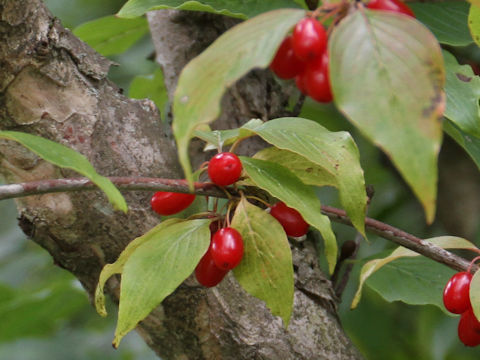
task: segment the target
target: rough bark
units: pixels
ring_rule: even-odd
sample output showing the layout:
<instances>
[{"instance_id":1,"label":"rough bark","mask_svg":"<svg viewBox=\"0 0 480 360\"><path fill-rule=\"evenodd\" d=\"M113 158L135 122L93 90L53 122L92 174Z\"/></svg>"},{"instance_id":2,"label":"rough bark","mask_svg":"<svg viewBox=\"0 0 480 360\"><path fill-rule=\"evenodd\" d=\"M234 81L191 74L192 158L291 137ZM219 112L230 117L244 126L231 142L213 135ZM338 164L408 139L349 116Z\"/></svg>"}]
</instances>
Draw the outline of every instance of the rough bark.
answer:
<instances>
[{"instance_id":1,"label":"rough bark","mask_svg":"<svg viewBox=\"0 0 480 360\"><path fill-rule=\"evenodd\" d=\"M0 128L37 134L72 147L87 156L101 174L112 176L149 176L177 178L181 176L171 135L161 121L151 100L135 101L123 96L117 87L106 79L110 62L97 54L77 39L53 17L39 0L0 0ZM246 294L230 276L216 289L203 289L191 277L136 328L151 348L164 359L360 359L359 355L343 332L336 315L336 301L329 282L318 268L315 250L311 243L293 244L296 283L294 314L288 330L283 328L280 320L272 316L262 302ZM36 195L18 200L20 225L27 235L49 252L57 264L71 272L80 280L88 294L92 296L102 266L115 260L127 243L160 221L149 209L149 192L125 192L130 210L126 215L114 212L100 192ZM150 15L149 20L155 37L173 38L174 47L156 40L159 61L163 66L171 93L182 66L220 33L233 24L232 20L191 13L187 16L176 13L165 12ZM236 126L252 116L267 118L280 113L285 98L268 75L257 71L238 84L224 100L225 113L218 123L221 127ZM72 172L55 168L15 143L0 141L0 171L9 183L61 177L75 176ZM113 278L108 285L108 292L118 301L119 280ZM247 151L259 144L246 146Z\"/></svg>"}]
</instances>

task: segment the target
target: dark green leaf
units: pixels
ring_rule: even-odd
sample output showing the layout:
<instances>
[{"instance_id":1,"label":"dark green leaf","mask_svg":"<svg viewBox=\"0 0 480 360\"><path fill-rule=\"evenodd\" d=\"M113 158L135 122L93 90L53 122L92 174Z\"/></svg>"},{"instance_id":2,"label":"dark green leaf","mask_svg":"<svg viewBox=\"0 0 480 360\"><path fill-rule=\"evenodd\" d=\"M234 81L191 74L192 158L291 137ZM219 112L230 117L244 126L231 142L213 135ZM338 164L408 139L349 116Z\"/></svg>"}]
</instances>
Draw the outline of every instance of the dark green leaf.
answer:
<instances>
[{"instance_id":1,"label":"dark green leaf","mask_svg":"<svg viewBox=\"0 0 480 360\"><path fill-rule=\"evenodd\" d=\"M164 83L164 79L162 70L159 67L153 74L147 75L136 76L133 80L129 88L129 97L136 99L142 99L147 98L153 101L157 107L160 113L164 113L165 106L168 101L168 94ZM165 119L165 116L162 118Z\"/></svg>"},{"instance_id":2,"label":"dark green leaf","mask_svg":"<svg viewBox=\"0 0 480 360\"><path fill-rule=\"evenodd\" d=\"M45 160L57 166L73 170L83 175L91 180L95 184L105 193L115 209L127 212L127 205L122 195L109 179L98 174L85 156L65 146L41 137L19 132L11 131L0 131L0 138L16 141L18 142Z\"/></svg>"},{"instance_id":3,"label":"dark green leaf","mask_svg":"<svg viewBox=\"0 0 480 360\"><path fill-rule=\"evenodd\" d=\"M444 51L443 53L445 61L446 77L446 82L445 89L447 96L447 106L444 115L454 123L461 129L468 134L480 137L480 108L479 104L480 94L480 77L474 75L472 68L468 65L459 65L454 56L448 52Z\"/></svg>"},{"instance_id":4,"label":"dark green leaf","mask_svg":"<svg viewBox=\"0 0 480 360\"><path fill-rule=\"evenodd\" d=\"M434 34L440 43L456 46L464 46L473 42L467 23L470 5L464 1L443 1L441 2L434 2L410 3L408 4L414 12L418 20L427 26Z\"/></svg>"},{"instance_id":5,"label":"dark green leaf","mask_svg":"<svg viewBox=\"0 0 480 360\"><path fill-rule=\"evenodd\" d=\"M120 17L129 18L140 16L144 14L148 11L163 9L171 9L186 10L208 12L244 19L252 17L268 11L283 8L300 8L300 5L290 0L271 0L267 1L259 0L242 1L228 0L202 0L196 1L174 0L129 0L121 9L117 15Z\"/></svg>"},{"instance_id":6,"label":"dark green leaf","mask_svg":"<svg viewBox=\"0 0 480 360\"><path fill-rule=\"evenodd\" d=\"M284 36L306 13L302 10L277 10L256 17L240 24L229 30L221 36L208 48L185 67L181 73L175 94L173 109L174 115L173 128L178 147L179 159L186 177L192 187L191 165L188 156L188 147L195 130L202 124L208 124L215 120L220 113L220 104L223 94L229 87L253 68L264 68L268 66Z\"/></svg>"},{"instance_id":7,"label":"dark green leaf","mask_svg":"<svg viewBox=\"0 0 480 360\"><path fill-rule=\"evenodd\" d=\"M273 217L263 210L251 204L243 198L236 208L231 225L241 233L244 243L244 256L241 262L233 271L236 278L242 287L252 295L264 301L273 314L280 316L283 320L285 327L287 327L291 316L293 304L294 284L292 256L287 237L281 225Z\"/></svg>"},{"instance_id":8,"label":"dark green leaf","mask_svg":"<svg viewBox=\"0 0 480 360\"><path fill-rule=\"evenodd\" d=\"M321 205L314 191L311 187L306 185L288 169L278 164L262 160L254 159L246 157L240 157L246 173L256 185L282 201L288 206L294 208L301 213L306 222L318 229L322 235L325 243L325 250L330 272L333 272L337 258L337 245L335 236L332 230L329 218L320 212Z\"/></svg>"},{"instance_id":9,"label":"dark green leaf","mask_svg":"<svg viewBox=\"0 0 480 360\"><path fill-rule=\"evenodd\" d=\"M421 202L425 210L427 221L431 222L435 215L437 184L437 159L442 137L442 125L439 119L443 112L445 104L445 99L443 90L444 78L443 58L438 43L430 31L413 18L388 12L360 10L346 17L334 30L329 40L330 68L330 79L332 84L335 102L341 110L364 134L368 138L387 153Z\"/></svg>"},{"instance_id":10,"label":"dark green leaf","mask_svg":"<svg viewBox=\"0 0 480 360\"><path fill-rule=\"evenodd\" d=\"M462 146L469 156L470 156L480 170L480 139L476 137L467 134L460 129L456 126L450 121L446 120L444 123L444 128L445 132L455 140L458 144Z\"/></svg>"},{"instance_id":11,"label":"dark green leaf","mask_svg":"<svg viewBox=\"0 0 480 360\"><path fill-rule=\"evenodd\" d=\"M127 19L123 19L113 16L107 16L83 24L75 28L73 32L74 34L104 56L119 54L124 52L139 40L143 36L148 33L149 29L146 18Z\"/></svg>"},{"instance_id":12,"label":"dark green leaf","mask_svg":"<svg viewBox=\"0 0 480 360\"><path fill-rule=\"evenodd\" d=\"M116 348L124 336L130 331L170 294L193 272L196 266L208 248L210 241L209 219L188 220L175 223L163 228L157 232L147 241L141 243L128 258L123 267L118 318L113 344Z\"/></svg>"}]
</instances>

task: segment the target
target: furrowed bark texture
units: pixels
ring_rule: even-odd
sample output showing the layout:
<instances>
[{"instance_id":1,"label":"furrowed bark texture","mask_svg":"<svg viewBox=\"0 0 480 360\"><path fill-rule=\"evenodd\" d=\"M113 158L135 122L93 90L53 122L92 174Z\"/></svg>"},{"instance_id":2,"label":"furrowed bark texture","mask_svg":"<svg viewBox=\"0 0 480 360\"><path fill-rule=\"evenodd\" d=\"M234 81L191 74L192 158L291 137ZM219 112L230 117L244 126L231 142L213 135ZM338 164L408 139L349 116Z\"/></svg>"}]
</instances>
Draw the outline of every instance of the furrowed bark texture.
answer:
<instances>
[{"instance_id":1,"label":"furrowed bark texture","mask_svg":"<svg viewBox=\"0 0 480 360\"><path fill-rule=\"evenodd\" d=\"M83 44L51 16L39 0L0 0L0 128L40 135L74 148L88 157L100 174L112 176L147 176L181 178L172 136L162 123L152 102L128 100L106 77L110 63ZM246 294L230 275L216 289L204 289L191 277L145 320L141 322L137 329L151 348L164 359L357 359L361 358L344 333L337 318L335 299L329 282L318 269L315 250L309 242L293 245L296 282L294 313L288 331L283 328L280 320L272 316L263 303ZM129 192L125 194L130 209L127 215L114 212L100 192L48 194L18 199L20 225L25 233L49 252L56 263L74 274L92 297L102 265L114 261L129 242L158 223L159 219L149 209L149 192ZM234 20L194 13L184 14L166 11L150 14L149 18L158 54L157 59L164 69L171 95L180 70L187 61L198 53L224 30L233 24ZM285 98L267 73L256 71L233 88L224 100L225 113L216 125L223 128L237 126L252 117L271 118L281 114ZM43 179L76 176L73 172L56 168L13 142L0 141L0 172L11 183ZM109 283L107 292L118 302L119 279L113 278ZM197 155L198 145L191 148L197 163L203 160L204 154ZM247 152L261 145L253 143L245 146L243 151Z\"/></svg>"}]
</instances>

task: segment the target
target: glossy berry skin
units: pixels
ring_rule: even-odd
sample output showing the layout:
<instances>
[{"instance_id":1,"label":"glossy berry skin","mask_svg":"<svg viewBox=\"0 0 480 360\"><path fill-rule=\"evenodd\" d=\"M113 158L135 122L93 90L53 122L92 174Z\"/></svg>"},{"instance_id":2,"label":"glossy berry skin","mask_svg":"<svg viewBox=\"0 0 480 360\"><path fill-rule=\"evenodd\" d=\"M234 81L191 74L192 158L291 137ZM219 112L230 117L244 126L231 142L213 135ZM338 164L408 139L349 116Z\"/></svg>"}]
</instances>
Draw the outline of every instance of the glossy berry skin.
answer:
<instances>
[{"instance_id":1,"label":"glossy berry skin","mask_svg":"<svg viewBox=\"0 0 480 360\"><path fill-rule=\"evenodd\" d=\"M209 161L208 170L208 174L212 182L220 186L225 186L230 185L236 182L240 177L242 170L242 165L240 160L235 154L228 152L224 152L216 155Z\"/></svg>"},{"instance_id":2,"label":"glossy berry skin","mask_svg":"<svg viewBox=\"0 0 480 360\"><path fill-rule=\"evenodd\" d=\"M299 21L296 25L293 32L293 50L296 56L301 60L308 62L320 57L322 53L326 50L327 42L327 34L322 24L315 19L307 17Z\"/></svg>"},{"instance_id":3,"label":"glossy berry skin","mask_svg":"<svg viewBox=\"0 0 480 360\"><path fill-rule=\"evenodd\" d=\"M159 191L154 194L151 199L151 206L154 211L161 215L172 215L177 213L187 208L195 199L195 194L189 194L170 192L163 192Z\"/></svg>"},{"instance_id":4,"label":"glossy berry skin","mask_svg":"<svg viewBox=\"0 0 480 360\"><path fill-rule=\"evenodd\" d=\"M415 18L415 16L413 12L406 4L399 0L372 0L367 4L367 8L374 10L388 11L398 13L404 14L409 16Z\"/></svg>"},{"instance_id":5,"label":"glossy berry skin","mask_svg":"<svg viewBox=\"0 0 480 360\"><path fill-rule=\"evenodd\" d=\"M480 322L476 318L474 314L472 308L463 313L460 319L458 326L458 336L460 340L464 345L472 347L475 346L480 345Z\"/></svg>"},{"instance_id":6,"label":"glossy berry skin","mask_svg":"<svg viewBox=\"0 0 480 360\"><path fill-rule=\"evenodd\" d=\"M222 281L222 280L228 272L228 270L223 270L217 267L212 257L211 246L209 248L198 264L195 270L195 275L198 282L202 285L206 287L211 287L215 286Z\"/></svg>"},{"instance_id":7,"label":"glossy berry skin","mask_svg":"<svg viewBox=\"0 0 480 360\"><path fill-rule=\"evenodd\" d=\"M310 64L309 65L306 70L303 74L305 87L308 95L313 99L319 102L326 103L331 102L333 98L329 77L329 69L328 71L329 61L328 54L324 53L320 58Z\"/></svg>"},{"instance_id":8,"label":"glossy berry skin","mask_svg":"<svg viewBox=\"0 0 480 360\"><path fill-rule=\"evenodd\" d=\"M470 299L469 294L470 285L472 278L472 274L469 272L459 272L452 276L452 277L447 283L444 289L443 296L443 301L446 309L450 312L456 314L461 314L470 309L471 307Z\"/></svg>"},{"instance_id":9,"label":"glossy berry skin","mask_svg":"<svg viewBox=\"0 0 480 360\"><path fill-rule=\"evenodd\" d=\"M297 58L297 57L294 53L292 43L292 36L290 35L285 38L278 49L276 54L271 64L270 63L270 68L279 78L284 79L292 79L297 75L302 72L305 67L304 62Z\"/></svg>"},{"instance_id":10,"label":"glossy berry skin","mask_svg":"<svg viewBox=\"0 0 480 360\"><path fill-rule=\"evenodd\" d=\"M284 202L279 202L274 205L271 208L270 214L281 224L285 231L288 236L297 237L303 236L307 233L309 226L298 211L294 209L287 206Z\"/></svg>"},{"instance_id":11,"label":"glossy berry skin","mask_svg":"<svg viewBox=\"0 0 480 360\"><path fill-rule=\"evenodd\" d=\"M216 266L223 270L230 270L234 268L239 264L243 257L244 247L242 236L238 231L230 227L220 229L214 235L211 242L211 249L213 261L215 262Z\"/></svg>"},{"instance_id":12,"label":"glossy berry skin","mask_svg":"<svg viewBox=\"0 0 480 360\"><path fill-rule=\"evenodd\" d=\"M302 74L297 75L295 79L296 85L298 89L302 94L307 95L306 84L306 80L302 72Z\"/></svg>"}]
</instances>

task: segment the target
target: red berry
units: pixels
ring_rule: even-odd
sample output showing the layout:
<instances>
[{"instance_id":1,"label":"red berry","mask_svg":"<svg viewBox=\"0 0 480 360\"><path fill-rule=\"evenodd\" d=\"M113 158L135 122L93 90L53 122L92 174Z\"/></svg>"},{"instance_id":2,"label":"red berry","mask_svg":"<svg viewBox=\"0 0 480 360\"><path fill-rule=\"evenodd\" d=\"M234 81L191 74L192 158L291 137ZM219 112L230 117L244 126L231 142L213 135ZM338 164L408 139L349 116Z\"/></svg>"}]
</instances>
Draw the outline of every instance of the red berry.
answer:
<instances>
[{"instance_id":1,"label":"red berry","mask_svg":"<svg viewBox=\"0 0 480 360\"><path fill-rule=\"evenodd\" d=\"M221 229L215 233L212 239L211 246L212 257L217 267L224 270L228 270L232 269L238 265L242 259L244 251L244 246L242 237L238 231L231 227L227 227Z\"/></svg>"},{"instance_id":2,"label":"red berry","mask_svg":"<svg viewBox=\"0 0 480 360\"><path fill-rule=\"evenodd\" d=\"M241 174L242 170L242 165L240 160L235 154L228 152L224 152L216 155L209 161L208 170L208 174L212 182L220 186L226 186L235 183L239 178Z\"/></svg>"},{"instance_id":3,"label":"red berry","mask_svg":"<svg viewBox=\"0 0 480 360\"><path fill-rule=\"evenodd\" d=\"M151 206L154 211L161 215L171 215L179 212L187 208L193 202L195 198L195 194L189 194L170 192L163 192L159 191L154 194L151 199Z\"/></svg>"},{"instance_id":4,"label":"red berry","mask_svg":"<svg viewBox=\"0 0 480 360\"><path fill-rule=\"evenodd\" d=\"M302 75L304 74L298 74L295 79L296 85L298 89L302 94L307 95L306 84L305 77Z\"/></svg>"},{"instance_id":5,"label":"red berry","mask_svg":"<svg viewBox=\"0 0 480 360\"><path fill-rule=\"evenodd\" d=\"M330 84L329 75L329 69L328 71L329 61L328 54L325 52L320 58L310 64L309 65L306 70L303 74L305 87L309 96L318 102L327 103L332 101L333 97Z\"/></svg>"},{"instance_id":6,"label":"red berry","mask_svg":"<svg viewBox=\"0 0 480 360\"><path fill-rule=\"evenodd\" d=\"M293 33L293 49L296 56L303 61L310 61L320 56L325 51L327 44L327 34L321 23L316 20L317 19L307 17L301 20L295 26Z\"/></svg>"},{"instance_id":7,"label":"red berry","mask_svg":"<svg viewBox=\"0 0 480 360\"><path fill-rule=\"evenodd\" d=\"M388 11L398 13L404 14L416 18L413 12L406 4L399 0L372 0L367 4L367 8L374 10Z\"/></svg>"},{"instance_id":8,"label":"red berry","mask_svg":"<svg viewBox=\"0 0 480 360\"><path fill-rule=\"evenodd\" d=\"M224 278L228 271L229 270L222 270L216 266L212 256L211 245L196 267L195 271L195 275L199 283L206 287L212 287L218 284Z\"/></svg>"},{"instance_id":9,"label":"red berry","mask_svg":"<svg viewBox=\"0 0 480 360\"><path fill-rule=\"evenodd\" d=\"M297 237L303 236L307 233L309 226L298 211L294 209L287 206L284 202L279 202L272 206L270 213L273 217L277 219L284 229L288 236Z\"/></svg>"},{"instance_id":10,"label":"red berry","mask_svg":"<svg viewBox=\"0 0 480 360\"><path fill-rule=\"evenodd\" d=\"M472 308L463 313L460 319L458 326L458 335L460 340L464 345L473 347L474 346L480 345L480 322L476 318L474 314Z\"/></svg>"},{"instance_id":11,"label":"red berry","mask_svg":"<svg viewBox=\"0 0 480 360\"><path fill-rule=\"evenodd\" d=\"M289 79L293 78L298 74L304 69L305 65L301 60L297 58L293 51L292 42L292 36L290 35L285 38L282 43L278 49L276 54L271 64L270 65L270 69L280 78L285 79Z\"/></svg>"},{"instance_id":12,"label":"red berry","mask_svg":"<svg viewBox=\"0 0 480 360\"><path fill-rule=\"evenodd\" d=\"M444 289L443 296L443 301L446 308L449 312L456 314L461 314L471 308L469 293L470 285L472 278L472 274L469 272L460 272L452 276L452 277L447 283Z\"/></svg>"}]
</instances>

